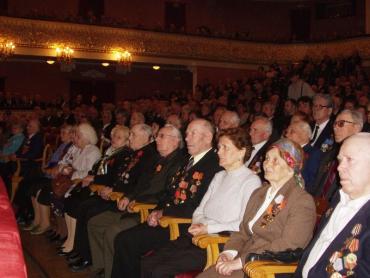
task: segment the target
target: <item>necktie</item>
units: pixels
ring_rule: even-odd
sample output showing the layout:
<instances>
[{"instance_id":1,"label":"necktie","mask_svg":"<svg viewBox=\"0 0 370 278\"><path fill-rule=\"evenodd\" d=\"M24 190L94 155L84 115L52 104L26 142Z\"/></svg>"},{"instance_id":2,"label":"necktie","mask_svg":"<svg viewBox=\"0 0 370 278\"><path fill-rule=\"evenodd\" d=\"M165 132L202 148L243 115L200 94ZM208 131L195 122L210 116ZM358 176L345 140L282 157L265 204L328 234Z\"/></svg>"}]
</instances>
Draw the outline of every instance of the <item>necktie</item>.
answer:
<instances>
[{"instance_id":1,"label":"necktie","mask_svg":"<svg viewBox=\"0 0 370 278\"><path fill-rule=\"evenodd\" d=\"M318 133L319 127L318 125L315 125L315 127L313 135L311 140L310 143L314 143L316 139Z\"/></svg>"},{"instance_id":2,"label":"necktie","mask_svg":"<svg viewBox=\"0 0 370 278\"><path fill-rule=\"evenodd\" d=\"M189 160L189 161L186 167L186 171L187 171L192 167L194 162L194 158L192 156Z\"/></svg>"}]
</instances>

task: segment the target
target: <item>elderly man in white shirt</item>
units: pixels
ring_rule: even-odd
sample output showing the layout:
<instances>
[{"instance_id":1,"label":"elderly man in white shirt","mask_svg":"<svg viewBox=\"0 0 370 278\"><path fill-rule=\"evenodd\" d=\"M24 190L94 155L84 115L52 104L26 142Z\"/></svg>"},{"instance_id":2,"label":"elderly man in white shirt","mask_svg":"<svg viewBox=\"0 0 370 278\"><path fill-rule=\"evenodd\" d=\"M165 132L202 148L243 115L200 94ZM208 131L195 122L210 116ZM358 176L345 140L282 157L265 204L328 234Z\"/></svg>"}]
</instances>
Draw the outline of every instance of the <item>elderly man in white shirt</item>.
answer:
<instances>
[{"instance_id":1,"label":"elderly man in white shirt","mask_svg":"<svg viewBox=\"0 0 370 278\"><path fill-rule=\"evenodd\" d=\"M327 211L318 229L316 236L306 250L295 273L295 277L312 278L331 277L329 278L346 277L370 277L370 190L370 153L365 150L370 150L370 134L366 133L358 133L345 140L340 150L338 157L339 163L338 170L342 187L339 198Z\"/></svg>"}]
</instances>

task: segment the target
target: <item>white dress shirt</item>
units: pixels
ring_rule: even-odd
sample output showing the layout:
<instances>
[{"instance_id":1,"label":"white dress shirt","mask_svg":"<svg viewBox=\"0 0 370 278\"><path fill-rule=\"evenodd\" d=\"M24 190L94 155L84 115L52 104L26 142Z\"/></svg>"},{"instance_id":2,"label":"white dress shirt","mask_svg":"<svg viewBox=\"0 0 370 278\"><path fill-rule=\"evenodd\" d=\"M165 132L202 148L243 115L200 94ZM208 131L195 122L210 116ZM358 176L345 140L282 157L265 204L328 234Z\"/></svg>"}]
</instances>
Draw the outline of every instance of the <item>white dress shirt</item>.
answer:
<instances>
[{"instance_id":1,"label":"white dress shirt","mask_svg":"<svg viewBox=\"0 0 370 278\"><path fill-rule=\"evenodd\" d=\"M201 203L193 213L192 223L201 223L208 226L208 233L217 233L223 231L239 231L239 227L243 217L247 203L254 190L261 186L261 182L258 176L249 169L243 165L237 169L230 171L226 171L224 170L217 173L212 180L207 191L202 199Z\"/></svg>"},{"instance_id":2,"label":"white dress shirt","mask_svg":"<svg viewBox=\"0 0 370 278\"><path fill-rule=\"evenodd\" d=\"M307 278L310 270L317 262L332 242L361 208L369 199L370 201L370 195L366 195L357 199L351 200L349 196L340 189L340 201L331 215L330 219L321 233L315 244L311 250L307 260L303 268L302 273L302 278Z\"/></svg>"},{"instance_id":3,"label":"white dress shirt","mask_svg":"<svg viewBox=\"0 0 370 278\"><path fill-rule=\"evenodd\" d=\"M263 141L257 144L253 145L253 149L251 153L251 155L249 159L245 164L248 168L249 166L249 165L253 159L254 157L257 153L267 142L267 140L266 140L264 141Z\"/></svg>"},{"instance_id":4,"label":"white dress shirt","mask_svg":"<svg viewBox=\"0 0 370 278\"><path fill-rule=\"evenodd\" d=\"M311 143L312 147L314 145L324 129L328 123L329 121L329 119L324 122L318 125L319 129L318 128L317 134L314 141L312 142ZM311 140L312 139L314 134L313 132L312 136Z\"/></svg>"}]
</instances>

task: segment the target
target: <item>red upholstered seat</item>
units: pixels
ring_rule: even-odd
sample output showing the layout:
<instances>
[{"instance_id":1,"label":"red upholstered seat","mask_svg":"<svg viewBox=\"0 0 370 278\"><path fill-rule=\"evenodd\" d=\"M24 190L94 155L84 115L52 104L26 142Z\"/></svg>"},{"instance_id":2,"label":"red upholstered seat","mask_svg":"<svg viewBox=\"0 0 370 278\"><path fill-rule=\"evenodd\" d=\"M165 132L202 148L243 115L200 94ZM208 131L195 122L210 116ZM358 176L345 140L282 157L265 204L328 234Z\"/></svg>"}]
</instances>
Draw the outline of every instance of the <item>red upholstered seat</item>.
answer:
<instances>
[{"instance_id":1,"label":"red upholstered seat","mask_svg":"<svg viewBox=\"0 0 370 278\"><path fill-rule=\"evenodd\" d=\"M174 277L176 278L191 278L196 277L199 273L203 272L200 270L198 271L193 271L179 274Z\"/></svg>"},{"instance_id":2,"label":"red upholstered seat","mask_svg":"<svg viewBox=\"0 0 370 278\"><path fill-rule=\"evenodd\" d=\"M4 184L0 177L0 245L0 277L15 277L20 278L27 277L27 273L25 264L23 256L22 248L18 228L15 219L11 204L10 204Z\"/></svg>"}]
</instances>

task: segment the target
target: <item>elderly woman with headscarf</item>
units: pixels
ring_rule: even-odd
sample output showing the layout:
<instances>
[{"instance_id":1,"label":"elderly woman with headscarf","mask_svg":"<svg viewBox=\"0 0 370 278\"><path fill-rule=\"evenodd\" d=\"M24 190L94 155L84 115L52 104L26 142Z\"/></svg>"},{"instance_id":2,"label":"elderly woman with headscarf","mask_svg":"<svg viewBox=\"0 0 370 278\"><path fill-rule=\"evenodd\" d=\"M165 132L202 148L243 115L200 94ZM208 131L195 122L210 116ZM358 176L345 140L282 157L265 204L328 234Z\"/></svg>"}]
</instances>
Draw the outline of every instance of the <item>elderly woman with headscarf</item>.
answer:
<instances>
[{"instance_id":1,"label":"elderly woman with headscarf","mask_svg":"<svg viewBox=\"0 0 370 278\"><path fill-rule=\"evenodd\" d=\"M304 182L300 173L302 167L304 156L302 149L298 145L287 139L282 139L271 145L267 153L263 165L265 173L265 178L269 183L255 191L249 200L239 232L233 233L219 257L216 265L203 272L199 277L243 277L242 265L248 261L251 253L261 254L265 251L279 252L291 249L304 248L309 242L312 236L316 218L315 205L312 197L303 189Z\"/></svg>"}]
</instances>

